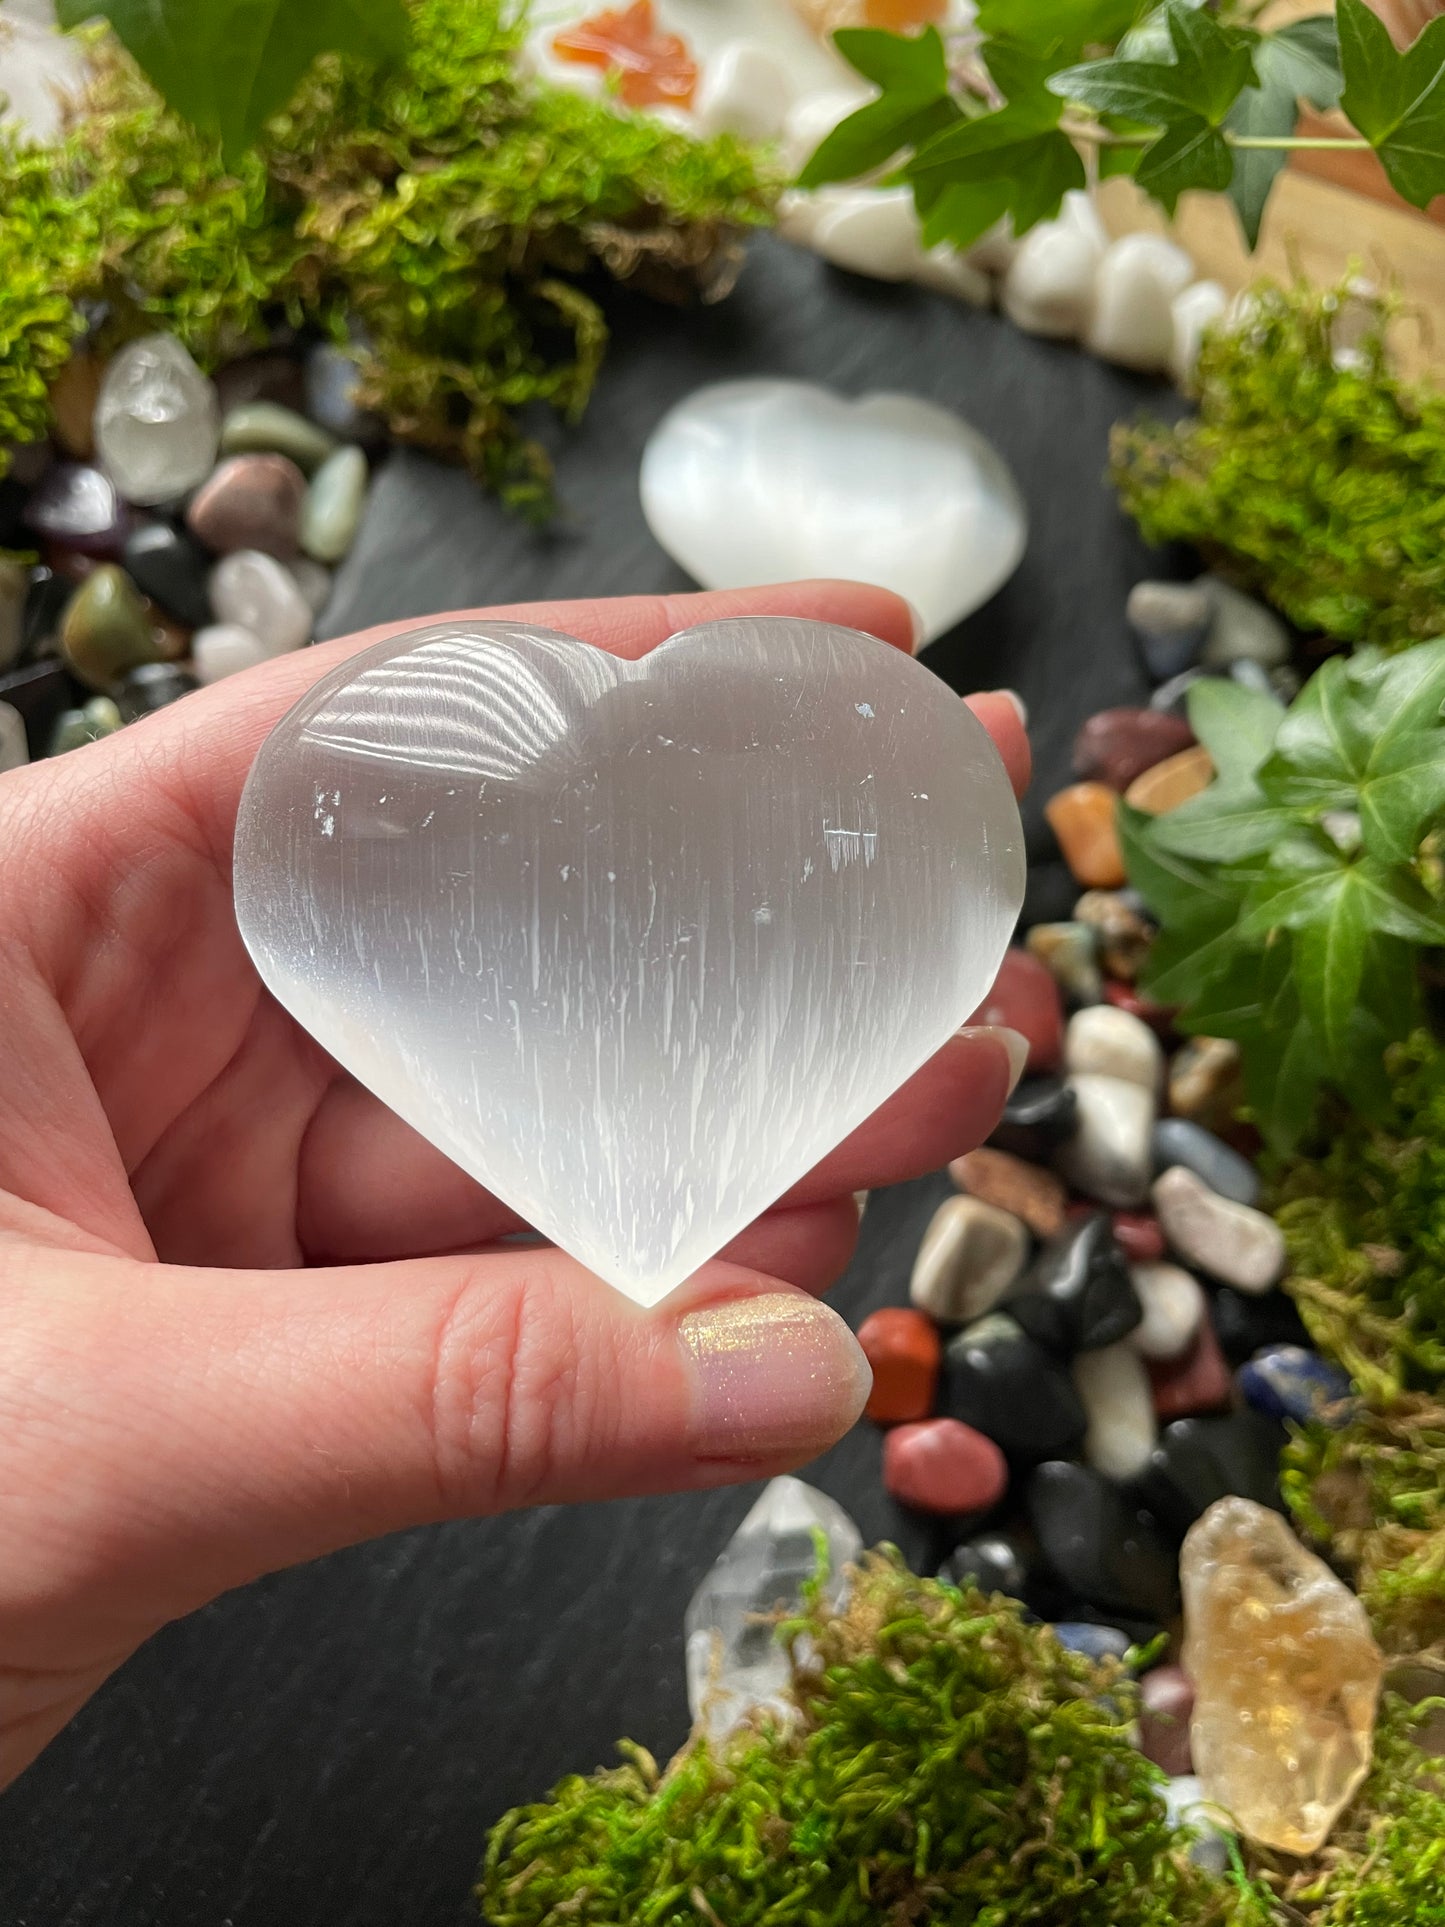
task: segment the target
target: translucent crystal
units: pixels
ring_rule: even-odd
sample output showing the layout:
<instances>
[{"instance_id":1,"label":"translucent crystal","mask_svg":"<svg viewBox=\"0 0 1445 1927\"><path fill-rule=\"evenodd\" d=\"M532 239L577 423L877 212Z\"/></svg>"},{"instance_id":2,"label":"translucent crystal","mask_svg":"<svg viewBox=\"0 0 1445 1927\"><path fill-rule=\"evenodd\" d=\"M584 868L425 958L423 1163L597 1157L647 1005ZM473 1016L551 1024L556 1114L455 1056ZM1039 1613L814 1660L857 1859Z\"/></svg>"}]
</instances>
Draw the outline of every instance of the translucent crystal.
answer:
<instances>
[{"instance_id":1,"label":"translucent crystal","mask_svg":"<svg viewBox=\"0 0 1445 1927\"><path fill-rule=\"evenodd\" d=\"M215 389L176 337L157 333L129 343L118 352L107 368L96 407L95 430L98 451L121 496L134 504L155 504L174 498L203 481L215 463L219 436L219 410Z\"/></svg>"},{"instance_id":2,"label":"translucent crystal","mask_svg":"<svg viewBox=\"0 0 1445 1927\"><path fill-rule=\"evenodd\" d=\"M1361 1603L1323 1561L1302 1546L1279 1513L1246 1499L1231 1496L1212 1505L1185 1538L1180 1564L1186 1628L1182 1662L1197 1691L1191 1728L1192 1756L1205 1796L1228 1811L1248 1837L1262 1845L1302 1856L1317 1850L1369 1769L1383 1662Z\"/></svg>"},{"instance_id":3,"label":"translucent crystal","mask_svg":"<svg viewBox=\"0 0 1445 1927\"><path fill-rule=\"evenodd\" d=\"M959 698L915 660L859 633L799 620L759 619L705 624L632 663L524 623L446 623L385 641L333 669L280 723L259 754L242 802L235 848L235 898L243 936L274 995L365 1085L530 1223L640 1303L658 1301L788 1189L967 1021L993 980L1022 898L1023 856L1018 812L994 745Z\"/></svg>"},{"instance_id":4,"label":"translucent crystal","mask_svg":"<svg viewBox=\"0 0 1445 1927\"><path fill-rule=\"evenodd\" d=\"M788 1654L775 1637L776 1616L801 1605L803 1586L818 1571L818 1532L825 1540L828 1576L826 1597L836 1607L847 1590L846 1567L862 1553L862 1537L848 1514L831 1498L796 1478L783 1476L770 1481L694 1594L684 1619L689 1710L718 1737L754 1707L766 1707L786 1719L790 1709L781 1696L790 1676Z\"/></svg>"}]
</instances>

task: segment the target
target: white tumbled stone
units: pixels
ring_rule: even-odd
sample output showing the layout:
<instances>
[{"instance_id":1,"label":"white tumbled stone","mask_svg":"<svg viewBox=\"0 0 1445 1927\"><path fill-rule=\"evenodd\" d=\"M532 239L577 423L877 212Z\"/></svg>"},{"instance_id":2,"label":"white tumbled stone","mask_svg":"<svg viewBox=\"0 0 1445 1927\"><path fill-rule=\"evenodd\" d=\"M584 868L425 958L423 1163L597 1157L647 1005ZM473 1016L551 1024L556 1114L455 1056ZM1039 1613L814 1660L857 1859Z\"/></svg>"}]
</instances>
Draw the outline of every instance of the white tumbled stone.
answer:
<instances>
[{"instance_id":1,"label":"white tumbled stone","mask_svg":"<svg viewBox=\"0 0 1445 1927\"><path fill-rule=\"evenodd\" d=\"M1038 224L1023 236L1002 280L1001 306L1008 317L1027 332L1053 338L1077 338L1086 331L1092 310L1096 275L1107 245L1107 237L1089 196L1077 192L1066 195L1058 219Z\"/></svg>"},{"instance_id":2,"label":"white tumbled stone","mask_svg":"<svg viewBox=\"0 0 1445 1927\"><path fill-rule=\"evenodd\" d=\"M877 279L895 282L910 279L917 273L923 259L918 220L911 189L860 187L844 191L817 221L812 231L811 247L834 265Z\"/></svg>"},{"instance_id":3,"label":"white tumbled stone","mask_svg":"<svg viewBox=\"0 0 1445 1927\"><path fill-rule=\"evenodd\" d=\"M811 92L793 101L784 118L781 145L781 159L792 174L799 173L822 142L836 127L869 99L869 93L861 88L857 90L836 89Z\"/></svg>"},{"instance_id":4,"label":"white tumbled stone","mask_svg":"<svg viewBox=\"0 0 1445 1927\"><path fill-rule=\"evenodd\" d=\"M1139 1352L1125 1339L1112 1345L1077 1354L1071 1366L1073 1380L1088 1421L1082 1452L1086 1461L1104 1477L1121 1481L1137 1476L1147 1464L1157 1440L1157 1424L1148 1374Z\"/></svg>"},{"instance_id":5,"label":"white tumbled stone","mask_svg":"<svg viewBox=\"0 0 1445 1927\"><path fill-rule=\"evenodd\" d=\"M691 107L698 132L707 137L729 132L751 141L772 141L781 134L794 91L793 83L784 65L770 49L756 41L741 39L727 43L705 61Z\"/></svg>"},{"instance_id":6,"label":"white tumbled stone","mask_svg":"<svg viewBox=\"0 0 1445 1927\"><path fill-rule=\"evenodd\" d=\"M1182 1267L1166 1262L1151 1262L1130 1266L1130 1276L1144 1314L1140 1323L1128 1336L1127 1342L1143 1357L1160 1363L1182 1358L1197 1337L1205 1315L1205 1296L1197 1279Z\"/></svg>"},{"instance_id":7,"label":"white tumbled stone","mask_svg":"<svg viewBox=\"0 0 1445 1927\"><path fill-rule=\"evenodd\" d=\"M970 1196L950 1197L937 1210L926 1231L914 1263L909 1292L911 1303L942 1323L966 1324L991 1311L1018 1277L1028 1257L1030 1241L1026 1226L1013 1214Z\"/></svg>"},{"instance_id":8,"label":"white tumbled stone","mask_svg":"<svg viewBox=\"0 0 1445 1927\"><path fill-rule=\"evenodd\" d=\"M966 254L944 245L932 249L923 254L912 278L921 285L962 300L973 306L985 308L992 304L994 292L993 281L988 274L972 262Z\"/></svg>"},{"instance_id":9,"label":"white tumbled stone","mask_svg":"<svg viewBox=\"0 0 1445 1927\"><path fill-rule=\"evenodd\" d=\"M1064 1062L1067 1073L1100 1075L1132 1082L1154 1095L1159 1089L1164 1067L1164 1055L1156 1034L1137 1015L1108 1004L1100 1004L1080 1009L1070 1018L1065 1035Z\"/></svg>"},{"instance_id":10,"label":"white tumbled stone","mask_svg":"<svg viewBox=\"0 0 1445 1927\"><path fill-rule=\"evenodd\" d=\"M12 704L0 700L0 774L24 766L29 760L26 731L23 719Z\"/></svg>"},{"instance_id":11,"label":"white tumbled stone","mask_svg":"<svg viewBox=\"0 0 1445 1927\"><path fill-rule=\"evenodd\" d=\"M1057 1169L1075 1189L1102 1204L1120 1208L1136 1207L1147 1198L1152 1167L1151 1141L1156 1109L1153 1093L1138 1083L1111 1076L1088 1073L1069 1076L1068 1082L1076 1097L1076 1131L1055 1155Z\"/></svg>"},{"instance_id":12,"label":"white tumbled stone","mask_svg":"<svg viewBox=\"0 0 1445 1927\"><path fill-rule=\"evenodd\" d=\"M1090 321L1084 335L1085 346L1105 360L1143 371L1162 371L1169 366L1174 340L1173 303L1194 278L1194 266L1187 252L1160 236L1141 232L1121 237L1108 248L1098 266Z\"/></svg>"},{"instance_id":13,"label":"white tumbled stone","mask_svg":"<svg viewBox=\"0 0 1445 1927\"><path fill-rule=\"evenodd\" d=\"M291 571L274 557L256 550L241 550L223 558L212 571L208 586L213 611L219 623L237 624L251 631L273 656L300 647L311 637L313 616L311 608Z\"/></svg>"},{"instance_id":14,"label":"white tumbled stone","mask_svg":"<svg viewBox=\"0 0 1445 1927\"><path fill-rule=\"evenodd\" d=\"M1211 280L1200 280L1185 288L1175 298L1171 306L1172 337L1169 359L1169 373L1177 385L1186 391L1191 388L1205 332L1219 323L1228 310L1229 298L1221 283Z\"/></svg>"},{"instance_id":15,"label":"white tumbled stone","mask_svg":"<svg viewBox=\"0 0 1445 1927\"><path fill-rule=\"evenodd\" d=\"M1241 1290L1257 1294L1270 1290L1282 1276L1287 1259L1283 1235L1273 1218L1252 1207L1224 1198L1209 1188L1196 1174L1181 1165L1166 1170L1151 1187L1156 1213L1170 1246L1188 1263Z\"/></svg>"},{"instance_id":16,"label":"white tumbled stone","mask_svg":"<svg viewBox=\"0 0 1445 1927\"><path fill-rule=\"evenodd\" d=\"M203 627L192 636L191 661L197 679L203 684L211 684L271 659L273 654L253 631L236 622L220 622Z\"/></svg>"}]
</instances>

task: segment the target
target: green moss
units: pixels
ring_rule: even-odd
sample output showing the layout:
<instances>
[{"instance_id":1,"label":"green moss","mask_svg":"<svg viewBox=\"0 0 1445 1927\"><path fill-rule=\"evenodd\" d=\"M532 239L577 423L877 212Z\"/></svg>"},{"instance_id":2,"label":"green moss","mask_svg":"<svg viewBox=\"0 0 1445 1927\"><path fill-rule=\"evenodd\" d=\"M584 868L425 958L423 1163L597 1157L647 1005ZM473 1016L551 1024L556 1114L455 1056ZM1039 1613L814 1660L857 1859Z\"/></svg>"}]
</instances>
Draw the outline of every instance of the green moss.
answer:
<instances>
[{"instance_id":1,"label":"green moss","mask_svg":"<svg viewBox=\"0 0 1445 1927\"><path fill-rule=\"evenodd\" d=\"M644 116L624 116L570 93L524 83L515 68L525 17L503 0L414 0L412 48L398 69L382 73L338 56L323 59L256 149L226 170L212 144L167 112L125 56L105 41L89 115L56 150L31 156L0 145L0 451L46 432L45 392L79 327L78 303L103 303L106 342L155 326L175 332L208 367L269 339L274 322L310 326L341 341L358 328L361 400L381 413L394 436L461 458L519 507L544 512L549 499L548 463L517 423L517 410L544 401L571 421L584 408L606 345L606 325L589 283L600 270L668 295L725 285L740 229L769 220L775 187L738 140L693 141Z\"/></svg>"},{"instance_id":2,"label":"green moss","mask_svg":"<svg viewBox=\"0 0 1445 1927\"><path fill-rule=\"evenodd\" d=\"M1346 644L1373 643L1392 650L1445 632L1445 395L1406 383L1392 372L1386 338L1391 304L1342 289L1265 286L1255 289L1253 317L1239 331L1214 331L1205 342L1198 367L1199 413L1175 427L1152 421L1115 428L1111 469L1123 503L1150 541L1186 540L1225 566L1307 632L1317 631ZM1365 328L1345 367L1334 365L1336 319L1345 301Z\"/></svg>"},{"instance_id":3,"label":"green moss","mask_svg":"<svg viewBox=\"0 0 1445 1927\"><path fill-rule=\"evenodd\" d=\"M477 1894L492 1927L536 1927L561 1921L663 1927L901 1927L926 1920L975 1927L1217 1927L1265 1918L1234 1881L1215 1878L1188 1862L1165 1818L1158 1775L1129 1742L1134 1692L1120 1668L1064 1651L1046 1628L1025 1623L1015 1604L913 1577L890 1555L869 1558L841 1618L816 1606L791 1626L797 1723L784 1729L760 1723L715 1748L696 1738L662 1774L641 1748L624 1746L622 1767L562 1781L549 1800L508 1814L493 1831Z\"/></svg>"}]
</instances>

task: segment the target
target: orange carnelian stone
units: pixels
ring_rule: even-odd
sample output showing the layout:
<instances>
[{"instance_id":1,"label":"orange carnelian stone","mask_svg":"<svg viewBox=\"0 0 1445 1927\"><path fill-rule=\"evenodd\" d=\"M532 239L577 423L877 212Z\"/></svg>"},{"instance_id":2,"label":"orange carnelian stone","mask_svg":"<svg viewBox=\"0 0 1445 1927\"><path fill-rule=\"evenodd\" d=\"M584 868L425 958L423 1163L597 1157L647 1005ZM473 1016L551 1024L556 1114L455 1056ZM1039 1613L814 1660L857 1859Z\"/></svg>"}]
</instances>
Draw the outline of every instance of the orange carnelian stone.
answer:
<instances>
[{"instance_id":1,"label":"orange carnelian stone","mask_svg":"<svg viewBox=\"0 0 1445 1927\"><path fill-rule=\"evenodd\" d=\"M638 108L660 104L690 107L697 80L697 67L681 37L657 29L651 0L635 0L623 11L603 10L554 35L552 45L559 58L602 67L618 77L618 94L627 105Z\"/></svg>"},{"instance_id":2,"label":"orange carnelian stone","mask_svg":"<svg viewBox=\"0 0 1445 1927\"><path fill-rule=\"evenodd\" d=\"M1044 814L1055 835L1067 865L1075 880L1086 888L1114 889L1122 887L1127 880L1115 825L1116 792L1098 782L1080 782L1057 793L1046 805Z\"/></svg>"},{"instance_id":3,"label":"orange carnelian stone","mask_svg":"<svg viewBox=\"0 0 1445 1927\"><path fill-rule=\"evenodd\" d=\"M941 22L946 11L947 0L864 0L863 12L866 23L870 26L894 31Z\"/></svg>"},{"instance_id":4,"label":"orange carnelian stone","mask_svg":"<svg viewBox=\"0 0 1445 1927\"><path fill-rule=\"evenodd\" d=\"M873 1371L873 1385L865 1409L867 1416L880 1423L896 1423L926 1418L932 1411L941 1365L941 1340L935 1323L920 1311L903 1307L889 1307L871 1313L856 1335Z\"/></svg>"}]
</instances>

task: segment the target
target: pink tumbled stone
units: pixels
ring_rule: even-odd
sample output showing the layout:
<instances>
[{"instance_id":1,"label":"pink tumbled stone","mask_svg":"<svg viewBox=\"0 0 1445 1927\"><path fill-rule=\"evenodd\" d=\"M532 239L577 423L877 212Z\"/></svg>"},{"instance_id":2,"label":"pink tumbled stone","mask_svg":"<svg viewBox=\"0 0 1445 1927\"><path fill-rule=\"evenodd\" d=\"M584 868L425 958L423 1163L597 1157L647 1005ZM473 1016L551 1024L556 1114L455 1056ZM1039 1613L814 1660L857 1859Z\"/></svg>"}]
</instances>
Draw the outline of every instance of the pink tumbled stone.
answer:
<instances>
[{"instance_id":1,"label":"pink tumbled stone","mask_svg":"<svg viewBox=\"0 0 1445 1927\"><path fill-rule=\"evenodd\" d=\"M1074 742L1074 771L1080 778L1098 780L1121 794L1137 777L1161 761L1193 745L1195 738L1187 722L1179 717L1152 709L1120 707L1099 712L1085 721Z\"/></svg>"},{"instance_id":2,"label":"pink tumbled stone","mask_svg":"<svg viewBox=\"0 0 1445 1927\"><path fill-rule=\"evenodd\" d=\"M1056 1070L1062 1059L1064 1019L1060 988L1050 971L1037 957L1022 949L1010 948L1005 954L992 990L970 1020L973 1025L1007 1026L1021 1033L1029 1042L1026 1071L1031 1075Z\"/></svg>"},{"instance_id":3,"label":"pink tumbled stone","mask_svg":"<svg viewBox=\"0 0 1445 1927\"><path fill-rule=\"evenodd\" d=\"M1161 1362L1147 1361L1155 1413L1161 1423L1220 1409L1231 1402L1232 1380L1229 1366L1219 1346L1207 1307L1195 1343L1182 1359Z\"/></svg>"},{"instance_id":4,"label":"pink tumbled stone","mask_svg":"<svg viewBox=\"0 0 1445 1927\"><path fill-rule=\"evenodd\" d=\"M994 1442L963 1422L950 1418L935 1418L896 1426L884 1441L884 1485L891 1496L906 1505L931 1513L956 1514L986 1510L1002 1497L1007 1485L1007 1468L1003 1453Z\"/></svg>"},{"instance_id":5,"label":"pink tumbled stone","mask_svg":"<svg viewBox=\"0 0 1445 1927\"><path fill-rule=\"evenodd\" d=\"M1152 1669L1139 1680L1139 1746L1145 1756L1172 1778L1193 1773L1190 1739L1190 1722L1195 1696L1192 1682L1180 1666L1168 1665Z\"/></svg>"}]
</instances>

